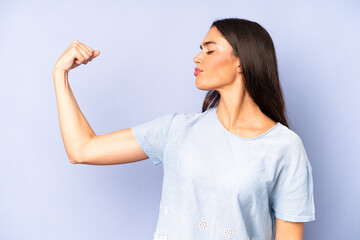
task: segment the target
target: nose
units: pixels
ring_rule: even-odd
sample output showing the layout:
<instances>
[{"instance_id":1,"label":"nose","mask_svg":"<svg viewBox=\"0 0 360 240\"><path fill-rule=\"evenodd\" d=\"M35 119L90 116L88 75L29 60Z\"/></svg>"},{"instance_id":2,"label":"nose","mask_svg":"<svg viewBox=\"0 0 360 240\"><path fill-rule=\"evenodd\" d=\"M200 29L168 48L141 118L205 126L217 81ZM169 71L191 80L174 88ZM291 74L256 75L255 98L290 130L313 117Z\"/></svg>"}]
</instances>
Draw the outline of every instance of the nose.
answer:
<instances>
[{"instance_id":1,"label":"nose","mask_svg":"<svg viewBox=\"0 0 360 240\"><path fill-rule=\"evenodd\" d=\"M197 64L201 62L200 57L201 51L200 53L196 55L193 59L194 63Z\"/></svg>"}]
</instances>

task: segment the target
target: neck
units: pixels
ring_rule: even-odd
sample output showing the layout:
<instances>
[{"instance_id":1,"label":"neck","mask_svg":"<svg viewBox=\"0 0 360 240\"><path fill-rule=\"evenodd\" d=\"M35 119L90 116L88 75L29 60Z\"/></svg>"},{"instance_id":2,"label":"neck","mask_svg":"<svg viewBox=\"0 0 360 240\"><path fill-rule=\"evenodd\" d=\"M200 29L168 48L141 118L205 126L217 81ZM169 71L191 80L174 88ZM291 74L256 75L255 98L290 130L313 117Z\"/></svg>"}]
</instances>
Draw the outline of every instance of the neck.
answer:
<instances>
[{"instance_id":1,"label":"neck","mask_svg":"<svg viewBox=\"0 0 360 240\"><path fill-rule=\"evenodd\" d=\"M246 90L242 94L235 95L220 93L221 96L217 111L217 114L219 119L227 130L231 132L240 129L262 129L267 124L266 121L272 120L263 113L260 109L258 105L254 102Z\"/></svg>"}]
</instances>

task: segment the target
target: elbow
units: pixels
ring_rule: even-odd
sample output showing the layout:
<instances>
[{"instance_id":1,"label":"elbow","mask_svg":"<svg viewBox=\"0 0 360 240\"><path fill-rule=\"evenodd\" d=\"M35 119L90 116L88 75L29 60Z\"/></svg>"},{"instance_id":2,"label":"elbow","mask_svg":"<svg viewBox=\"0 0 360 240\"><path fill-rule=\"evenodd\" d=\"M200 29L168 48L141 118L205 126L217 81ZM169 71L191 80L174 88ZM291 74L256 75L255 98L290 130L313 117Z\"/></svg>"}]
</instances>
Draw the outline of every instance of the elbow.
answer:
<instances>
[{"instance_id":1,"label":"elbow","mask_svg":"<svg viewBox=\"0 0 360 240\"><path fill-rule=\"evenodd\" d=\"M75 164L80 164L83 162L81 161L82 157L81 158L78 154L77 156L69 156L69 159L70 163Z\"/></svg>"},{"instance_id":2,"label":"elbow","mask_svg":"<svg viewBox=\"0 0 360 240\"><path fill-rule=\"evenodd\" d=\"M86 152L87 146L89 142L85 143L87 144L82 144L82 145L77 147L75 151L74 150L70 156L69 154L69 159L70 163L75 164L82 164L86 161L83 160L86 159Z\"/></svg>"},{"instance_id":3,"label":"elbow","mask_svg":"<svg viewBox=\"0 0 360 240\"><path fill-rule=\"evenodd\" d=\"M75 164L82 164L86 163L86 161L88 153L88 146L93 138L94 137L90 137L88 140L80 144L72 149L71 154L68 154L69 159L70 163Z\"/></svg>"},{"instance_id":4,"label":"elbow","mask_svg":"<svg viewBox=\"0 0 360 240\"><path fill-rule=\"evenodd\" d=\"M74 158L69 158L70 163L74 164L78 164L79 162L73 159Z\"/></svg>"},{"instance_id":5,"label":"elbow","mask_svg":"<svg viewBox=\"0 0 360 240\"><path fill-rule=\"evenodd\" d=\"M74 164L78 164L81 163L80 160L81 158L78 156L80 155L68 154L68 158L70 162L70 163ZM77 152L79 152L78 150Z\"/></svg>"}]
</instances>

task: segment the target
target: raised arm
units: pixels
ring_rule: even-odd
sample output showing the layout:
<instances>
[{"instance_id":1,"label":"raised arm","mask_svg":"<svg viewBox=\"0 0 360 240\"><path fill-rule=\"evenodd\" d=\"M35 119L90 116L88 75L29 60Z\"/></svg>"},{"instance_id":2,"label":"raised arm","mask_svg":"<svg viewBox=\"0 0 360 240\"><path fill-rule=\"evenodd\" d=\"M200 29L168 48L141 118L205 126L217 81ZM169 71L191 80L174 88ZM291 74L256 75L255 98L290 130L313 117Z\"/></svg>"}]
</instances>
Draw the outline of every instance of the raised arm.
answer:
<instances>
[{"instance_id":1,"label":"raised arm","mask_svg":"<svg viewBox=\"0 0 360 240\"><path fill-rule=\"evenodd\" d=\"M68 72L81 64L86 64L101 53L99 51L95 51L89 47L75 40L62 55L58 60L53 70L53 76L56 94L57 105L59 117L60 126L62 137L68 157L71 163L94 164L98 165L119 164L132 162L142 160L148 158L137 142L130 128L103 135L97 136L90 126L79 108L68 81Z\"/></svg>"}]
</instances>

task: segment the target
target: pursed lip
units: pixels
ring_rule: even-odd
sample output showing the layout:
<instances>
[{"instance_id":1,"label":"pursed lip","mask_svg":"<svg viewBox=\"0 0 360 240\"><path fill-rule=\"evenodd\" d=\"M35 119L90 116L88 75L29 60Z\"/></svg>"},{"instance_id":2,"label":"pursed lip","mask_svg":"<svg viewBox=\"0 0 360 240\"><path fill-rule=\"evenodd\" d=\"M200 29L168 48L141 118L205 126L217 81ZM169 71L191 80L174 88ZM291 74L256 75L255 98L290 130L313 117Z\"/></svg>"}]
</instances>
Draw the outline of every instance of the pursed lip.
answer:
<instances>
[{"instance_id":1,"label":"pursed lip","mask_svg":"<svg viewBox=\"0 0 360 240\"><path fill-rule=\"evenodd\" d=\"M194 75L196 76L202 72L204 71L202 70L197 67L195 69Z\"/></svg>"},{"instance_id":2,"label":"pursed lip","mask_svg":"<svg viewBox=\"0 0 360 240\"><path fill-rule=\"evenodd\" d=\"M204 71L204 70L199 69L201 68L196 67L195 70L194 75L196 76L200 73Z\"/></svg>"}]
</instances>

